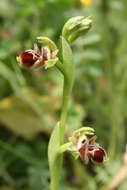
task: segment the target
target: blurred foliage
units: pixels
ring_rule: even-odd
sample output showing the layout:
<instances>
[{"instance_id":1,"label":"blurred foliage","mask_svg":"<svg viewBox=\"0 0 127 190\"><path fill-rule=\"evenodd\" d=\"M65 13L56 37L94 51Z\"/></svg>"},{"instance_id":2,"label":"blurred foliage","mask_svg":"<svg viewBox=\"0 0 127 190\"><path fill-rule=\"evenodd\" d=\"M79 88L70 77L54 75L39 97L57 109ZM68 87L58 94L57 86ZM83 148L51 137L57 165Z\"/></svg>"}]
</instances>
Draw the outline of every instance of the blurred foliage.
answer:
<instances>
[{"instance_id":1,"label":"blurred foliage","mask_svg":"<svg viewBox=\"0 0 127 190\"><path fill-rule=\"evenodd\" d=\"M64 22L69 18L76 15L93 15L94 21L93 27L89 34L84 38L77 40L73 46L75 65L76 63L76 75L72 98L69 109L66 136L68 136L74 129L78 128L82 125L87 125L95 128L100 144L102 144L108 152L109 161L103 166L95 166L90 163L86 168L80 161L73 160L69 154L65 154L63 174L61 182L60 190L97 190L107 190L115 175L119 175L120 168L124 165L123 160L123 156L127 139L127 47L127 0L95 0L91 1L91 5L87 6L78 0L35 0L0 0L0 190L40 190L42 189L49 190L49 185L50 179L47 158L47 146L51 130L55 125L59 118L62 92L62 77L55 68L47 71L44 70L27 72L20 69L15 59L18 53L25 49L31 49L36 36L45 35L53 39L57 43ZM127 174L120 184L119 190L127 190Z\"/></svg>"}]
</instances>

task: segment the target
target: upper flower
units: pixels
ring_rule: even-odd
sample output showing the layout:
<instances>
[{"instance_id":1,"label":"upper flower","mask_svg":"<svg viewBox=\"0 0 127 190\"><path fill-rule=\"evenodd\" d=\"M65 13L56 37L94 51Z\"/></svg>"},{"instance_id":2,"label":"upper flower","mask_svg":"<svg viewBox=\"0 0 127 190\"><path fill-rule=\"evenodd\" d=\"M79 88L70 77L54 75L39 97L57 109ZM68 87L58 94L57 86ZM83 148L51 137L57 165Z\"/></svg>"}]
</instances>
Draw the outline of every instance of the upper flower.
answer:
<instances>
[{"instance_id":1,"label":"upper flower","mask_svg":"<svg viewBox=\"0 0 127 190\"><path fill-rule=\"evenodd\" d=\"M39 61L40 55L38 54L33 50L28 50L24 52L22 52L19 56L18 58L17 56L17 59L20 65L24 67L31 67L35 64L38 59Z\"/></svg>"},{"instance_id":2,"label":"upper flower","mask_svg":"<svg viewBox=\"0 0 127 190\"><path fill-rule=\"evenodd\" d=\"M37 38L37 42L35 45L34 43L34 49L32 50L27 50L21 53L17 58L17 60L22 67L27 68L38 68L42 66L45 66L43 67L48 68L54 66L58 60L57 55L58 50L57 49L56 45L49 39L45 37L39 37ZM41 50L41 51L39 50L37 43L41 43L40 44L42 45Z\"/></svg>"}]
</instances>

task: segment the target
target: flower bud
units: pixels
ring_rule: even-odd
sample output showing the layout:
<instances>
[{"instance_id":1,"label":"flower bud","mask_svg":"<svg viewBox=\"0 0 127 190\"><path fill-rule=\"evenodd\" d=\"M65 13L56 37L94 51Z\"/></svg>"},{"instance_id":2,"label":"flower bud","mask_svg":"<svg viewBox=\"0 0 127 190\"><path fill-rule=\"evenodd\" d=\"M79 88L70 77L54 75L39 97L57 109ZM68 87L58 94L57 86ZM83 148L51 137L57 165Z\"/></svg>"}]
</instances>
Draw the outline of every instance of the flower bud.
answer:
<instances>
[{"instance_id":1,"label":"flower bud","mask_svg":"<svg viewBox=\"0 0 127 190\"><path fill-rule=\"evenodd\" d=\"M86 34L88 32L92 25L92 17L90 16L86 18L83 16L76 16L78 17L74 17L68 20L65 24L62 31L62 34L66 40L70 43L71 43L77 39L79 37Z\"/></svg>"}]
</instances>

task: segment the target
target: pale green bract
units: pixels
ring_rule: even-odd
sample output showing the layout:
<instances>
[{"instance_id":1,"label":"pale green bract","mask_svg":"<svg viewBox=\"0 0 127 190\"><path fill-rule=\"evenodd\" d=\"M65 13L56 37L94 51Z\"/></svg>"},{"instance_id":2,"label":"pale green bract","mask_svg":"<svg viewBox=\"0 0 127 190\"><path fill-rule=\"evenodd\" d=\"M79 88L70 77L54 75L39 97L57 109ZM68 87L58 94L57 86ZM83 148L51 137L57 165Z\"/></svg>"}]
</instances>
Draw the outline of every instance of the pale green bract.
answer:
<instances>
[{"instance_id":1,"label":"pale green bract","mask_svg":"<svg viewBox=\"0 0 127 190\"><path fill-rule=\"evenodd\" d=\"M60 123L58 122L55 127L53 131L49 142L48 149L48 157L50 170L51 184L51 189L54 190L58 190L58 188L61 172L62 163L62 159L59 156L58 151L59 153L60 143Z\"/></svg>"}]
</instances>

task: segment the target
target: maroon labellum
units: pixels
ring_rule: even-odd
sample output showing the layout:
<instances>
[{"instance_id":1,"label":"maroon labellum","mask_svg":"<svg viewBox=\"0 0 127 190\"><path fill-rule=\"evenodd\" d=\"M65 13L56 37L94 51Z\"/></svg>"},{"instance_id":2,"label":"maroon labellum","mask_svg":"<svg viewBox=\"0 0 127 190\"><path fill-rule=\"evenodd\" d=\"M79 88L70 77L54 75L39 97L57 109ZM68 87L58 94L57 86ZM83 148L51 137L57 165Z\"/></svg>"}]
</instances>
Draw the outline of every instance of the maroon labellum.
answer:
<instances>
[{"instance_id":1,"label":"maroon labellum","mask_svg":"<svg viewBox=\"0 0 127 190\"><path fill-rule=\"evenodd\" d=\"M106 157L106 153L104 149L102 147L89 145L88 148L88 155L91 160L95 163L100 164L104 162Z\"/></svg>"},{"instance_id":2,"label":"maroon labellum","mask_svg":"<svg viewBox=\"0 0 127 190\"><path fill-rule=\"evenodd\" d=\"M77 147L80 157L85 164L88 164L89 159L91 159L92 162L98 164L99 164L103 163L106 159L107 156L105 150L101 147L95 143L96 137L95 135L93 138L92 136L92 138L88 140L89 139L86 139L80 142L78 142Z\"/></svg>"},{"instance_id":3,"label":"maroon labellum","mask_svg":"<svg viewBox=\"0 0 127 190\"><path fill-rule=\"evenodd\" d=\"M26 51L22 53L21 53L19 57L21 66L26 67L32 67L36 61L40 58L40 55L33 51L34 50L29 50L27 51Z\"/></svg>"}]
</instances>

